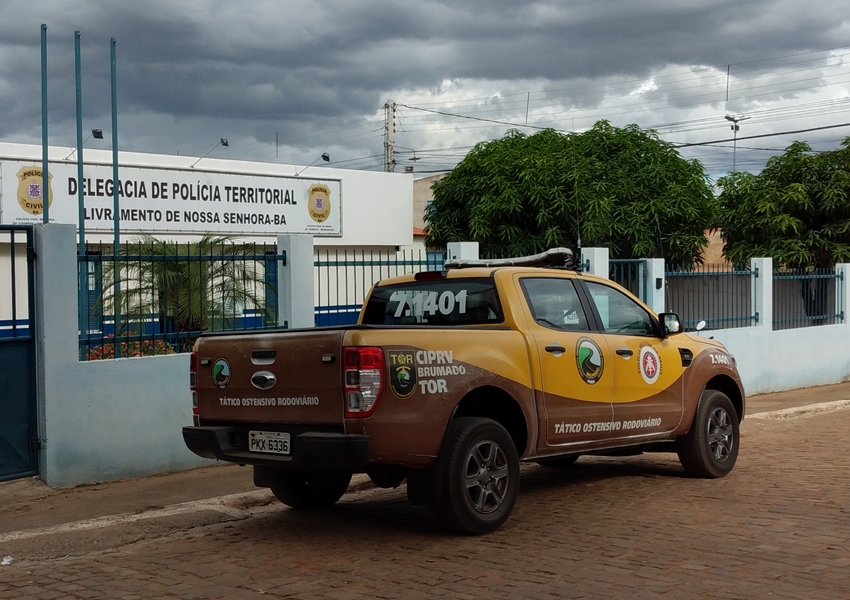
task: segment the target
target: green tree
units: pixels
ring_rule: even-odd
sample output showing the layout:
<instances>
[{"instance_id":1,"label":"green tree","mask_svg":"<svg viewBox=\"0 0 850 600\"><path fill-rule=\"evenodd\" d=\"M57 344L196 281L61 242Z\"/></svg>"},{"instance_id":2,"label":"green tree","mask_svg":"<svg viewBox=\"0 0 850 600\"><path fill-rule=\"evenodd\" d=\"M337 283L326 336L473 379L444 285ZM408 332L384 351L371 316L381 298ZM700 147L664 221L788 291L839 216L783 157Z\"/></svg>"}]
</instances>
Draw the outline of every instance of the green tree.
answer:
<instances>
[{"instance_id":1,"label":"green tree","mask_svg":"<svg viewBox=\"0 0 850 600\"><path fill-rule=\"evenodd\" d=\"M838 150L814 154L805 142L793 142L782 155L770 158L762 172L757 175L745 172L734 173L719 179L721 209L718 220L724 245L724 254L734 263L744 262L753 257L772 257L776 265L789 268L826 267L850 260L850 138L846 138Z\"/></svg>"},{"instance_id":2,"label":"green tree","mask_svg":"<svg viewBox=\"0 0 850 600\"><path fill-rule=\"evenodd\" d=\"M265 300L267 291L274 291L274 286L265 280L265 265L252 258L259 253L255 244L235 243L230 237L207 234L197 241L183 244L158 240L150 236L144 236L121 247L119 259L113 262L105 261L103 272L103 291L94 310L120 316L118 334L130 333L153 314L158 317L161 332L183 333L234 328L244 309L256 309L274 319L274 307L268 307L272 314L266 314ZM116 294L113 284L117 272L120 291Z\"/></svg>"},{"instance_id":3,"label":"green tree","mask_svg":"<svg viewBox=\"0 0 850 600\"><path fill-rule=\"evenodd\" d=\"M451 241L478 241L482 253L492 255L525 255L562 245L575 250L580 239L582 246L608 246L613 258L662 257L673 263L701 262L700 252L707 244L704 232L712 223L716 203L701 164L684 159L672 145L661 140L655 132L632 125L620 129L600 120L587 132L562 134L550 129L528 136L511 130L501 139L479 143L447 176L433 185L433 201L425 212L429 245L440 247Z\"/></svg>"}]
</instances>

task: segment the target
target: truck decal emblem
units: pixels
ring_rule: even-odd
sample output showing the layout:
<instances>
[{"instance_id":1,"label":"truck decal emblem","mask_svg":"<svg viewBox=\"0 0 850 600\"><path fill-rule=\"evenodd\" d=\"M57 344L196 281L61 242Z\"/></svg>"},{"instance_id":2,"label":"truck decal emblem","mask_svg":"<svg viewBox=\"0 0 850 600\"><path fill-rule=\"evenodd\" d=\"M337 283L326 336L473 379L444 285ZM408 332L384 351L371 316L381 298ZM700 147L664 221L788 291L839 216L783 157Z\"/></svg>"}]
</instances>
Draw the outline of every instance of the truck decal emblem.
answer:
<instances>
[{"instance_id":1,"label":"truck decal emblem","mask_svg":"<svg viewBox=\"0 0 850 600\"><path fill-rule=\"evenodd\" d=\"M661 361L657 351L650 345L645 343L641 345L638 364L640 372L645 382L649 384L656 383L662 370Z\"/></svg>"},{"instance_id":2,"label":"truck decal emblem","mask_svg":"<svg viewBox=\"0 0 850 600\"><path fill-rule=\"evenodd\" d=\"M408 398L413 394L416 388L416 374L414 356L414 352L410 351L388 351L390 387L395 395L400 398Z\"/></svg>"},{"instance_id":3,"label":"truck decal emblem","mask_svg":"<svg viewBox=\"0 0 850 600\"><path fill-rule=\"evenodd\" d=\"M578 371L583 380L587 383L591 385L595 384L600 378L604 369L604 362L602 353L598 345L591 339L587 337L580 337L577 343L576 350L576 359Z\"/></svg>"},{"instance_id":4,"label":"truck decal emblem","mask_svg":"<svg viewBox=\"0 0 850 600\"><path fill-rule=\"evenodd\" d=\"M219 358L213 363L212 370L212 379L216 386L220 388L224 388L230 383L231 373L230 366L227 360L223 358Z\"/></svg>"}]
</instances>

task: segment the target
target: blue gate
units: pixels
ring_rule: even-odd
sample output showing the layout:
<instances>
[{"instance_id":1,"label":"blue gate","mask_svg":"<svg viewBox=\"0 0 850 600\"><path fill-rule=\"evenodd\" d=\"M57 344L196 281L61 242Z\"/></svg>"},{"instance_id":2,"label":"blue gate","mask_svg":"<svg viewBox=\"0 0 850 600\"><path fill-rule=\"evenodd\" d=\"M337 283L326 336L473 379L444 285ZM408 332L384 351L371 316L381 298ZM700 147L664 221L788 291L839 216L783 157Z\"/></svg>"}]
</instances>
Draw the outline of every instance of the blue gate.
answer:
<instances>
[{"instance_id":1,"label":"blue gate","mask_svg":"<svg viewBox=\"0 0 850 600\"><path fill-rule=\"evenodd\" d=\"M33 227L0 225L0 481L35 475L37 471L39 446L36 421L35 342L34 266Z\"/></svg>"}]
</instances>

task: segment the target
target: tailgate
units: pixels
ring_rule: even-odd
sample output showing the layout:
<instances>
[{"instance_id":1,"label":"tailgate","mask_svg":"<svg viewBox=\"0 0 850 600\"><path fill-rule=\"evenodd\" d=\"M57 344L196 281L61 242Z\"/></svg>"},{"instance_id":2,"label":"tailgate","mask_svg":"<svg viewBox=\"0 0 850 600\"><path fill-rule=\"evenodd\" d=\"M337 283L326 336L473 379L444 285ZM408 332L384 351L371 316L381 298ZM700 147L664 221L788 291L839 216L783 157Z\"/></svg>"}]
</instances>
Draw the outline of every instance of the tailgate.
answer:
<instances>
[{"instance_id":1,"label":"tailgate","mask_svg":"<svg viewBox=\"0 0 850 600\"><path fill-rule=\"evenodd\" d=\"M344 415L343 392L341 382L341 369L343 329L312 330L200 337L197 347L197 386L200 421L258 422L342 425Z\"/></svg>"}]
</instances>

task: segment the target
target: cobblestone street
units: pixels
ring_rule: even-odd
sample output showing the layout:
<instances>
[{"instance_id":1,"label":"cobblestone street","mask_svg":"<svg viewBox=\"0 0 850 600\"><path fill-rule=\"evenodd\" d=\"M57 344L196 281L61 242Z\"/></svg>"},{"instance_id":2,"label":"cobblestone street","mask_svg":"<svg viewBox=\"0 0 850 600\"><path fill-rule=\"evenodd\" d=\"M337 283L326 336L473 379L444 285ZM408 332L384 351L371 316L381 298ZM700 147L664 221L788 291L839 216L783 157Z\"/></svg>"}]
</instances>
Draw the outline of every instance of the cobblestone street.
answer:
<instances>
[{"instance_id":1,"label":"cobblestone street","mask_svg":"<svg viewBox=\"0 0 850 600\"><path fill-rule=\"evenodd\" d=\"M574 467L561 470L524 466L520 497L510 521L496 533L480 537L457 536L438 527L427 508L408 504L404 491L369 488L347 494L332 511L296 512L253 492L259 500L207 515L175 514L103 528L0 541L0 558L11 557L0 569L0 598L53 600L91 598L330 598L341 600L364 598L786 598L829 599L850 598L850 435L850 409L778 419L746 419L738 465L729 476L715 481L686 478L674 454L623 458L582 458Z\"/></svg>"}]
</instances>

